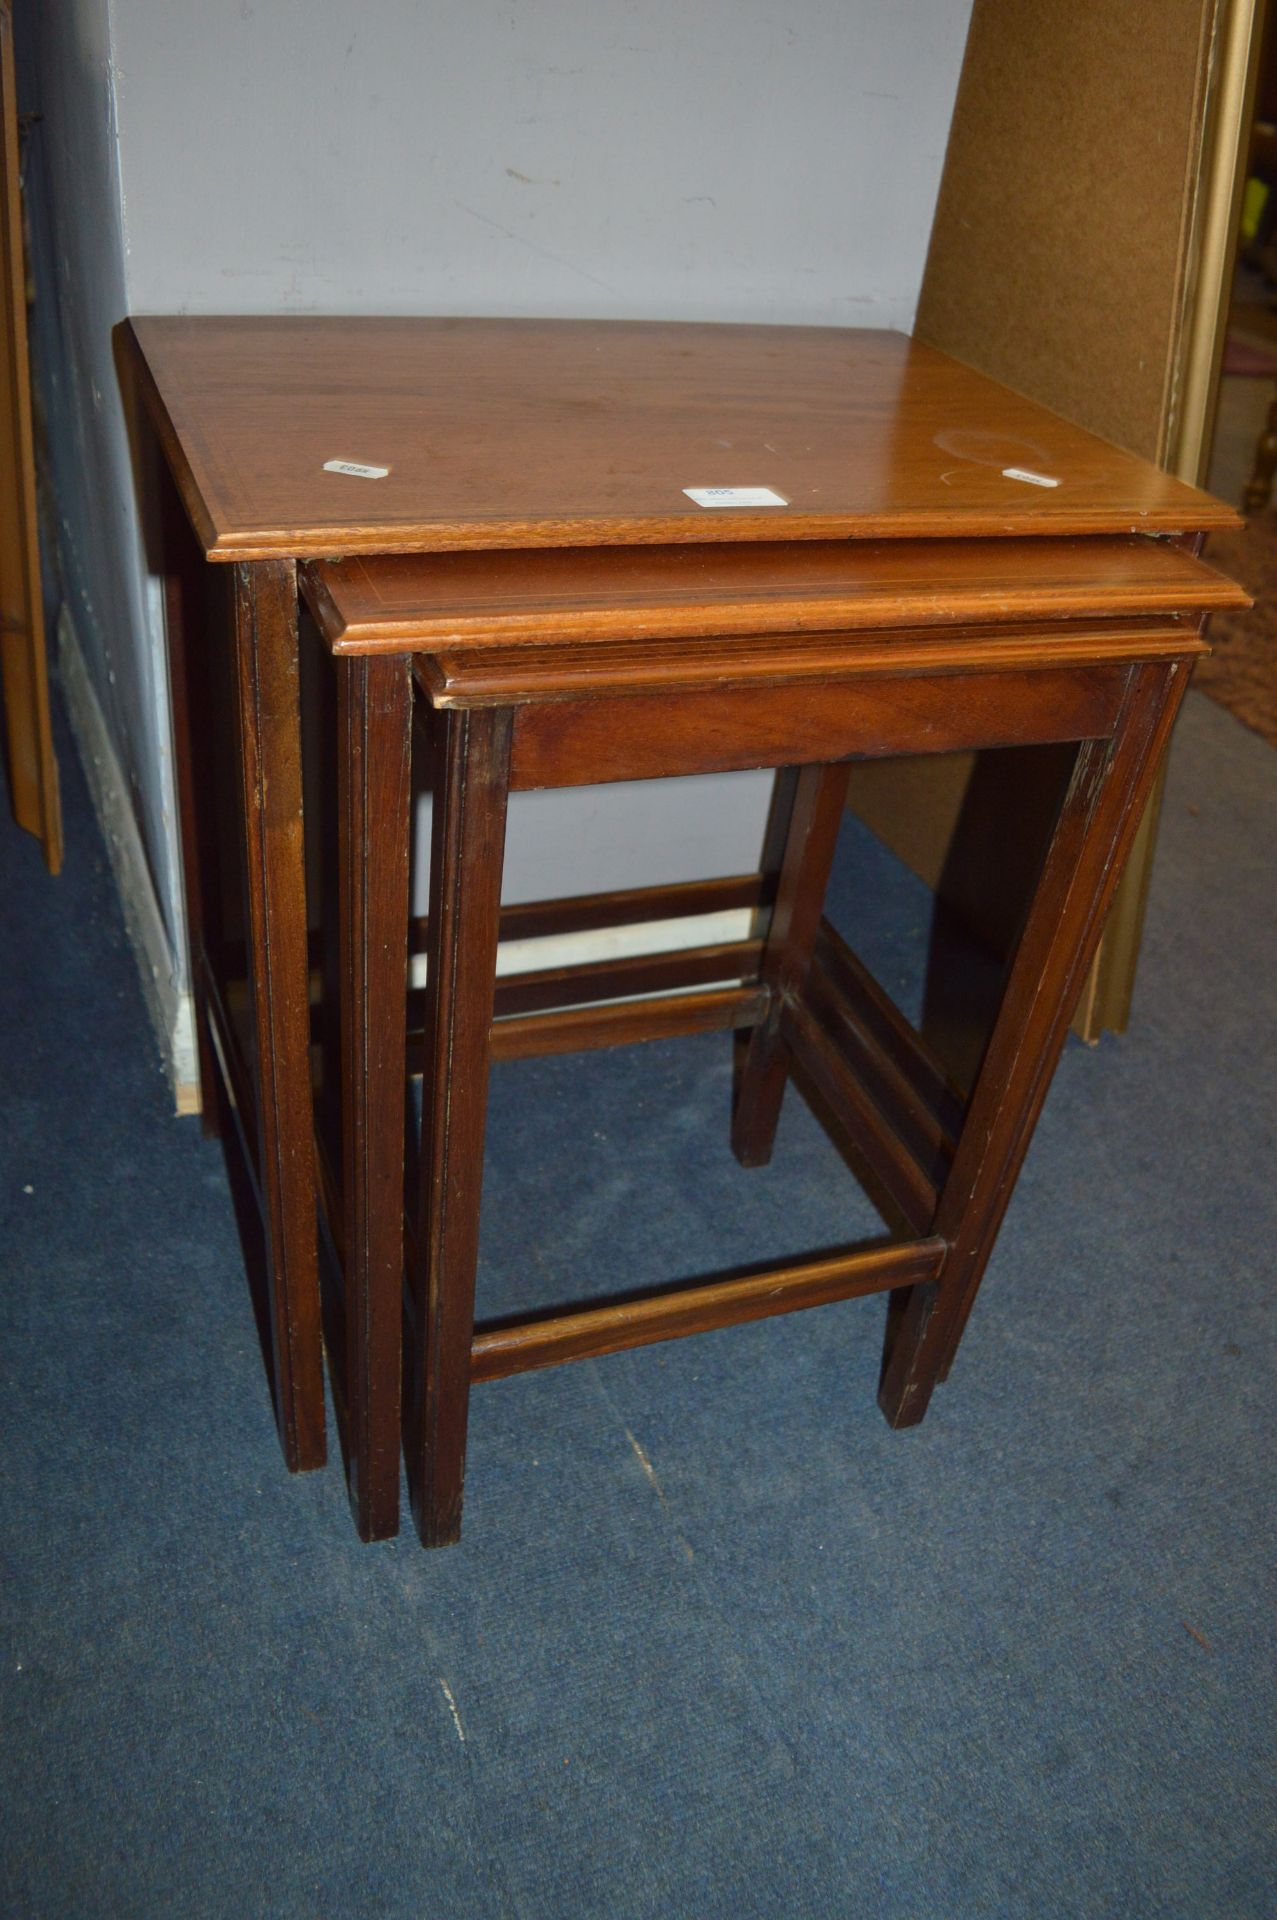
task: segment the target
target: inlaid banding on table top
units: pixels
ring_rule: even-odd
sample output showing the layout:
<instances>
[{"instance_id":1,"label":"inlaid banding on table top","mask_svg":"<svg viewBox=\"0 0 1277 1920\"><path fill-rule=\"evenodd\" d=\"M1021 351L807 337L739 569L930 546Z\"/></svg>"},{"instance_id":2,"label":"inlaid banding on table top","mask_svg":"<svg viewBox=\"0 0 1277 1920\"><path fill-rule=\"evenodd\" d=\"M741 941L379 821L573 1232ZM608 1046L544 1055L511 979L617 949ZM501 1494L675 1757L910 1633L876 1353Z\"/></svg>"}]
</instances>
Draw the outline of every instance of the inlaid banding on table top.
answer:
<instances>
[{"instance_id":1,"label":"inlaid banding on table top","mask_svg":"<svg viewBox=\"0 0 1277 1920\"><path fill-rule=\"evenodd\" d=\"M229 560L492 548L847 538L1187 533L1240 524L1235 511L940 353L903 335L865 330L643 322L285 316L142 316L120 328L120 348L131 364L208 557ZM782 507L705 509L684 489L767 488L783 498Z\"/></svg>"},{"instance_id":2,"label":"inlaid banding on table top","mask_svg":"<svg viewBox=\"0 0 1277 1920\"><path fill-rule=\"evenodd\" d=\"M326 641L338 653L511 646L758 634L855 632L1238 608L1249 604L1243 589L1169 541L1137 536L1124 539L760 543L747 548L679 547L435 555L307 563L302 584Z\"/></svg>"},{"instance_id":3,"label":"inlaid banding on table top","mask_svg":"<svg viewBox=\"0 0 1277 1920\"><path fill-rule=\"evenodd\" d=\"M1031 636L1030 657L1042 654L1070 621L1133 620L1163 613L1163 628L1173 631L1175 616L1245 606L1245 591L1174 543L1138 536L1114 540L762 543L749 547L575 549L553 554L454 554L306 563L301 585L324 638L338 654L417 651L464 660L468 672L480 667L485 651L507 655L515 672L537 672L537 661L600 648L621 663L621 648L687 641L719 642L735 651L763 639L778 658L846 634L860 647L883 635L888 656L942 629L961 647L963 630L991 630L999 648L1012 627ZM700 646L666 661L670 672L708 656ZM1171 650L1198 651L1196 636L1186 630L1168 642Z\"/></svg>"}]
</instances>

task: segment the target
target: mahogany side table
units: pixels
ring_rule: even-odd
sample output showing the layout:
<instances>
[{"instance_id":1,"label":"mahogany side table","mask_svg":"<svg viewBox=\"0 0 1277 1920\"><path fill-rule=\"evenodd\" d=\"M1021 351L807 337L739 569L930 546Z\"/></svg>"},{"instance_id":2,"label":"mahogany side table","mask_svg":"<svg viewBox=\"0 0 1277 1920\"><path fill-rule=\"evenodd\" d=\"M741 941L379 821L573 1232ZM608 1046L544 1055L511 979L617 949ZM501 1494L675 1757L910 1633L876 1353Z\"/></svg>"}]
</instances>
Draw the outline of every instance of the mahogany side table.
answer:
<instances>
[{"instance_id":1,"label":"mahogany side table","mask_svg":"<svg viewBox=\"0 0 1277 1920\"><path fill-rule=\"evenodd\" d=\"M410 1262L411 1387L404 1419L410 1492L425 1545L459 1538L470 1383L869 1292L900 1290L878 1397L893 1426L917 1423L951 1362L1026 1149L1082 980L1200 641L1197 615L1245 596L1172 542L1123 539L853 542L474 555L308 563L302 588L337 662L339 686L342 1110L347 1311L374 1330L357 1383L364 1431L398 1432L405 1061L412 1042L424 1074L416 1224ZM626 1042L707 1028L734 1028L742 1039L731 1144L746 1167L768 1161L790 1067L815 1089L827 1125L867 1163L905 1232L840 1252L488 1328L474 1323L488 1059ZM917 1036L821 914L852 756L1077 741L1071 777L980 1072L963 1103ZM509 791L757 767L783 766L772 812L771 914L761 950L667 954L658 976L594 966L563 970L548 987L558 1010L507 1012L543 983L534 974L495 993L506 797ZM414 684L428 718L434 794L424 1031L410 1039L405 1022L409 928L409 756Z\"/></svg>"},{"instance_id":2,"label":"mahogany side table","mask_svg":"<svg viewBox=\"0 0 1277 1920\"><path fill-rule=\"evenodd\" d=\"M1046 1083L1076 961L1097 926L1117 858L1198 643L1195 618L1231 590L1193 564L1171 544L1237 520L1230 510L937 353L896 335L827 329L534 321L178 317L139 319L119 330L121 377L135 387L171 476L163 547L185 881L206 1125L225 1095L241 1130L266 1232L271 1390L289 1467L321 1465L325 1446L301 777L297 563L376 555L455 555L476 571L506 567L501 625L471 655L424 630L415 575L400 631L342 668L347 846L369 850L367 868L348 856L342 918L348 1003L376 1011L365 1025L348 1019L347 1086L399 1078L398 948L389 955L369 931L399 910L401 838L374 829L401 814L409 655L434 704L444 834L430 938L489 948L502 797L508 783L657 776L666 744L710 765L786 765L773 815L777 889L761 969L729 1022L752 1027L735 1132L742 1156L765 1156L787 1061L801 1053L814 1079L846 1064L804 981L855 977L855 968L812 923L840 799L840 757L994 738L1066 737L1084 742L1012 982L933 1220L891 1271L910 1285L883 1391L891 1419L916 1419L952 1347ZM394 1532L398 1519L399 1188L398 1119L365 1092L367 1120L347 1155L340 1200L345 1301L331 1373L358 1529L366 1539ZM525 684L501 650L522 644L512 595L527 590L532 637L554 595L509 574L511 550L713 546L715 624L663 636L695 644L651 654L647 615L604 583L610 683L584 625L585 657L557 645L545 683ZM424 1295L440 1326L415 1336L425 1370L408 1451L423 1536L453 1538L460 1515L468 1200L426 1223L427 1261L455 1276ZM803 610L823 589L783 570L808 543L910 542L911 578L887 574L870 629L856 625L833 567L834 628ZM242 857L243 937L223 922L224 822L210 806L210 682L229 664ZM938 660L922 643L959 603L940 552L1011 552L1020 541L1039 582L990 570L962 615L1033 652L1032 664L971 644ZM1108 542L1140 534L1131 598L1107 604L1074 578L1053 602L1050 561L1081 535ZM878 1019L879 1078L904 1078L901 1126L937 1131L917 1105L926 1060L861 982L862 1022ZM482 1006L463 993L447 1012L436 967L431 1030L473 1062L488 1042ZM476 1075L463 1078L466 1123L429 1134L431 1164L469 1165L483 1116ZM790 1299L885 1284L879 1256L831 1275L796 1269ZM227 641L202 612L210 575L200 556L232 575ZM877 667L840 658L857 630L893 636ZM1097 620L1111 638L1088 663L1060 643ZM237 970L249 987L247 1045L229 1008ZM339 611L353 577L334 569L322 581ZM475 680L439 681L454 655ZM931 1192L911 1182L916 1223ZM503 1370L490 1347L476 1370Z\"/></svg>"}]
</instances>

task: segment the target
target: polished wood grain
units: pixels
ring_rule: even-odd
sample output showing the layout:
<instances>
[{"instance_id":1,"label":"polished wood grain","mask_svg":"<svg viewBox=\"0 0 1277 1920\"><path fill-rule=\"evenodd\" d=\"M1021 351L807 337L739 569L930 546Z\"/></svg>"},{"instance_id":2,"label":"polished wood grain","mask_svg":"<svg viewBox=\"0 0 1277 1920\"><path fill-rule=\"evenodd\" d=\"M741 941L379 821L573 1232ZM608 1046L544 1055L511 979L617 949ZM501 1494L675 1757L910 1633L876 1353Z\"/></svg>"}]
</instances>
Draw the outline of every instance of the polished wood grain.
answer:
<instances>
[{"instance_id":1,"label":"polished wood grain","mask_svg":"<svg viewBox=\"0 0 1277 1920\"><path fill-rule=\"evenodd\" d=\"M896 1301L880 1400L895 1424L917 1419L950 1362L1039 1108L1074 990L1208 611L1246 597L1169 538L1234 522L1232 512L927 349L888 334L544 321L143 320L121 341L207 556L237 562L235 635L256 1065L250 1086L215 982L207 985L212 1044L250 1133L272 1255L275 1370L291 1379L286 1447L316 1407L299 1355L318 1357L304 901L298 744L296 562L339 681L344 1173L323 1175L347 1297L338 1400L361 1531L389 1532L400 1309L404 1066L424 1069L415 1226L406 1231L411 1362L402 1428L414 1514L427 1546L459 1537L470 1382L876 1290ZM764 1159L791 1066L914 1238L476 1331L474 1301L489 1059L617 1044L716 1027L746 1036L735 1129L744 1159ZM847 757L1043 741L1084 743L984 1068L965 1110L924 1045L819 916ZM508 791L763 765L784 766L763 875L658 891L669 915L757 905L756 938L495 981L497 935L628 924L654 909L649 889L507 911L498 906ZM407 924L409 674L434 768L429 924ZM782 507L706 512L683 487L774 486ZM408 1047L404 961L415 943L428 958L423 1028ZM323 472L332 457L388 467L382 480Z\"/></svg>"},{"instance_id":2,"label":"polished wood grain","mask_svg":"<svg viewBox=\"0 0 1277 1920\"><path fill-rule=\"evenodd\" d=\"M681 948L670 952L644 953L507 975L497 981L496 1017L644 995L721 982L756 981L763 944L755 939Z\"/></svg>"},{"instance_id":3,"label":"polished wood grain","mask_svg":"<svg viewBox=\"0 0 1277 1920\"><path fill-rule=\"evenodd\" d=\"M401 1295L404 1265L403 1216L411 773L412 685L407 659L362 660L338 676L341 1108L347 1465L350 1495L358 1532L364 1540L388 1538L399 1530Z\"/></svg>"},{"instance_id":4,"label":"polished wood grain","mask_svg":"<svg viewBox=\"0 0 1277 1920\"><path fill-rule=\"evenodd\" d=\"M504 1059L580 1051L710 1031L722 1031L755 1026L766 1014L770 998L765 988L754 984L683 991L620 1002L505 1018L494 1023L491 1039L492 1058Z\"/></svg>"},{"instance_id":5,"label":"polished wood grain","mask_svg":"<svg viewBox=\"0 0 1277 1920\"><path fill-rule=\"evenodd\" d=\"M893 1082L903 1106L905 1127L917 1132L920 1150L937 1149L950 1159L965 1113L965 1098L955 1086L941 1060L901 1012L837 930L823 919L814 948L812 981L830 1006L837 1006L848 1045L859 1054L866 1068L881 1080Z\"/></svg>"},{"instance_id":6,"label":"polished wood grain","mask_svg":"<svg viewBox=\"0 0 1277 1920\"><path fill-rule=\"evenodd\" d=\"M931 1228L950 1247L939 1279L912 1290L890 1329L878 1399L892 1426L915 1425L924 1415L934 1386L947 1373L978 1289L1064 1042L1073 1005L1094 949L1186 685L1187 665L1132 667L1117 731L1111 742L1083 741L982 1065L971 1095L962 1134Z\"/></svg>"},{"instance_id":7,"label":"polished wood grain","mask_svg":"<svg viewBox=\"0 0 1277 1920\"><path fill-rule=\"evenodd\" d=\"M481 1381L614 1352L855 1297L928 1283L939 1272L946 1250L944 1241L925 1238L883 1247L868 1247L730 1276L645 1297L609 1301L599 1306L555 1313L510 1325L478 1327L472 1344L471 1379Z\"/></svg>"},{"instance_id":8,"label":"polished wood grain","mask_svg":"<svg viewBox=\"0 0 1277 1920\"><path fill-rule=\"evenodd\" d=\"M805 765L795 779L777 782L774 815L786 812L788 819L772 818L767 839L781 842L775 902L770 916L760 974L769 996L768 1016L753 1029L737 1060L731 1126L731 1148L742 1165L753 1168L769 1162L788 1075L788 1046L781 1025L785 1007L803 994L844 808L848 777L847 765Z\"/></svg>"},{"instance_id":9,"label":"polished wood grain","mask_svg":"<svg viewBox=\"0 0 1277 1920\"><path fill-rule=\"evenodd\" d=\"M757 974L762 942L746 941L557 967L496 980L490 1057L500 1059L628 1044L636 1040L749 1024L766 1010L767 995L758 991ZM407 1038L409 1062L415 1072L421 1071L425 1049L425 1027L410 1027ZM409 1020L427 995L409 995Z\"/></svg>"},{"instance_id":10,"label":"polished wood grain","mask_svg":"<svg viewBox=\"0 0 1277 1920\"><path fill-rule=\"evenodd\" d=\"M816 1089L820 1112L840 1149L869 1171L900 1217L916 1232L928 1231L964 1124L964 1107L924 1043L826 921L821 927L803 997L783 1010L783 1032L792 1052L799 1085Z\"/></svg>"},{"instance_id":11,"label":"polished wood grain","mask_svg":"<svg viewBox=\"0 0 1277 1920\"><path fill-rule=\"evenodd\" d=\"M575 895L506 905L501 909L500 936L502 942L599 930L733 910L749 910L770 907L772 896L767 875L751 873ZM426 922L414 921L411 933L415 947L424 937Z\"/></svg>"},{"instance_id":12,"label":"polished wood grain","mask_svg":"<svg viewBox=\"0 0 1277 1920\"><path fill-rule=\"evenodd\" d=\"M500 939L503 943L644 924L658 920L694 917L728 911L767 909L772 897L768 876L756 872L684 882L665 883L502 905L500 920ZM222 951L228 972L244 978L248 960L243 940L225 942ZM419 915L409 921L409 945L411 954L425 953L428 939L428 917ZM307 944L312 973L320 968L326 949L321 936L313 932ZM334 809L334 846L337 828Z\"/></svg>"},{"instance_id":13,"label":"polished wood grain","mask_svg":"<svg viewBox=\"0 0 1277 1920\"><path fill-rule=\"evenodd\" d=\"M681 694L677 700L647 693L606 700L584 698L521 707L516 715L511 772L512 787L523 790L808 763L828 759L1077 739L1110 732L1119 706L1125 669L1111 666L1017 672L811 682L779 687L735 686Z\"/></svg>"},{"instance_id":14,"label":"polished wood grain","mask_svg":"<svg viewBox=\"0 0 1277 1920\"><path fill-rule=\"evenodd\" d=\"M483 1065L471 1029L467 1083L452 1056L447 1100L459 1099L451 1204L460 1196L452 1248L424 1254L451 1319L432 1309L415 1337L421 1365L441 1369L434 1440L419 1427L412 1472L422 1477L417 1522L427 1544L457 1537L466 1415L461 1326L472 1313L483 1073L488 1059L580 1050L716 1028L737 1030L741 1055L731 1141L747 1166L766 1161L791 1068L890 1220L948 1250L953 1237L933 1232L973 1125L939 1065L820 914L851 756L1042 741L1089 742L1084 754L1103 757L1128 707L1132 673L1182 672L1202 649L1201 614L1244 595L1171 542L1143 539L1003 541L991 556L972 542L882 543L863 549L710 548L694 555L678 548L313 564L304 569L305 592L341 675L373 659L410 659L435 731L464 758L462 726L481 719L510 729L499 780L513 790L780 764L763 874L742 897L771 903L766 942L734 943L730 959L759 969L736 986L712 981L730 957L715 950L551 970L490 990L497 906L489 851L478 862L483 939L454 1003L496 1010ZM711 1288L650 1298L633 1317L611 1305L475 1336L476 1379L708 1326ZM905 1289L889 1324L907 1341L925 1301L943 1290L948 1251ZM915 1337L909 1405L921 1405L951 1354L948 1345ZM746 1296L776 1311L810 1303L796 1269ZM440 1042L429 1025L420 1050L426 1096L439 1113ZM616 898L582 903L578 925L615 918ZM562 908L531 909L527 932L550 933ZM368 649L371 605L395 612ZM430 1147L428 1183L440 1191L439 1149ZM447 885L464 898L459 868Z\"/></svg>"},{"instance_id":15,"label":"polished wood grain","mask_svg":"<svg viewBox=\"0 0 1277 1920\"><path fill-rule=\"evenodd\" d=\"M1196 628L1202 612L1247 604L1245 592L1170 540L898 541L534 553L433 555L414 559L310 564L301 570L301 585L325 642L339 652L412 651L420 685L434 707L594 700L603 692L669 694L907 673L1034 670L1053 664L1090 665L1173 658L1204 649ZM392 607L393 619L371 621L369 607Z\"/></svg>"},{"instance_id":16,"label":"polished wood grain","mask_svg":"<svg viewBox=\"0 0 1277 1920\"><path fill-rule=\"evenodd\" d=\"M903 1219L915 1233L926 1233L934 1216L938 1194L937 1180L894 1123L895 1111L885 1108L872 1083L840 1042L837 1028L815 995L782 1007L781 1030L787 1061L812 1083L825 1106L836 1118L841 1146L845 1139L890 1197Z\"/></svg>"},{"instance_id":17,"label":"polished wood grain","mask_svg":"<svg viewBox=\"0 0 1277 1920\"><path fill-rule=\"evenodd\" d=\"M240 765L245 833L245 876L253 1013L257 1164L267 1237L271 1340L276 1416L286 1462L293 1471L319 1467L326 1457L311 1103L300 735L298 724L298 649L295 567L284 560L237 567L234 582L234 632Z\"/></svg>"},{"instance_id":18,"label":"polished wood grain","mask_svg":"<svg viewBox=\"0 0 1277 1920\"><path fill-rule=\"evenodd\" d=\"M208 556L220 560L514 547L926 536L1177 532L1236 524L1235 512L937 352L896 334L858 330L595 321L332 317L164 316L126 322L121 348L138 356L146 399ZM692 503L683 488L766 486L783 496L782 508L707 510ZM332 459L389 468L384 480L324 471ZM1052 488L1005 477L1009 466L1058 480Z\"/></svg>"},{"instance_id":19,"label":"polished wood grain","mask_svg":"<svg viewBox=\"0 0 1277 1920\"><path fill-rule=\"evenodd\" d=\"M417 1330L405 1434L409 1487L420 1537L426 1546L448 1544L460 1536L486 1106L511 731L509 714L486 710L438 716L435 728L426 1029L419 1175L420 1207L418 1266L411 1279Z\"/></svg>"},{"instance_id":20,"label":"polished wood grain","mask_svg":"<svg viewBox=\"0 0 1277 1920\"><path fill-rule=\"evenodd\" d=\"M712 636L841 633L982 624L997 626L1084 617L1098 619L1195 609L1235 608L1247 598L1240 587L1168 540L1131 535L1123 538L801 541L541 551L469 552L307 564L302 585L334 653L479 650L494 647L633 642Z\"/></svg>"},{"instance_id":21,"label":"polished wood grain","mask_svg":"<svg viewBox=\"0 0 1277 1920\"><path fill-rule=\"evenodd\" d=\"M859 680L913 674L959 674L977 666L1000 671L1037 671L1051 662L1082 666L1124 666L1133 660L1165 660L1206 653L1196 618L1177 615L1125 623L1062 622L1052 626L932 630L854 635L806 635L666 641L536 649L488 649L478 653L418 654L413 662L417 682L435 708L517 704L522 707L596 697L605 692L663 697L718 691L727 686L773 688L805 682L820 687L853 675Z\"/></svg>"}]
</instances>

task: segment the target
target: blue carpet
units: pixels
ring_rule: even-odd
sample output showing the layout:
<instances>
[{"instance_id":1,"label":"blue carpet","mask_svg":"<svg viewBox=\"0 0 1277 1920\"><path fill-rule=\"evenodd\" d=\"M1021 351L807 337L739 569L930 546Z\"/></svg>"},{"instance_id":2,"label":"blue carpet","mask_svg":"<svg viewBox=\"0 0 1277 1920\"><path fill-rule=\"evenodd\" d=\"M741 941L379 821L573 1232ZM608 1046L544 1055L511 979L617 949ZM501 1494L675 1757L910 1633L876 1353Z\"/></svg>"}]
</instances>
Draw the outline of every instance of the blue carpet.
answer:
<instances>
[{"instance_id":1,"label":"blue carpet","mask_svg":"<svg viewBox=\"0 0 1277 1920\"><path fill-rule=\"evenodd\" d=\"M1092 1052L1070 1044L953 1378L918 1431L891 1434L874 1405L883 1305L858 1302L481 1388L475 1394L464 1545L427 1557L410 1537L370 1550L354 1541L338 1469L290 1480L278 1458L219 1149L171 1115L101 849L66 740L67 871L49 882L32 841L0 828L4 939L0 1073L4 1623L1 1911L13 1916L420 1916L977 1920L982 1916L1271 1916L1277 1908L1271 1599L1277 754L1204 698L1192 696L1177 739L1132 1031ZM773 1167L746 1176L727 1153L728 1046L715 1037L579 1059L508 1064L495 1071L481 1293L489 1311L854 1239L876 1223L798 1100L788 1099ZM915 882L849 822L835 880L836 917L905 1005L921 996L927 905Z\"/></svg>"}]
</instances>

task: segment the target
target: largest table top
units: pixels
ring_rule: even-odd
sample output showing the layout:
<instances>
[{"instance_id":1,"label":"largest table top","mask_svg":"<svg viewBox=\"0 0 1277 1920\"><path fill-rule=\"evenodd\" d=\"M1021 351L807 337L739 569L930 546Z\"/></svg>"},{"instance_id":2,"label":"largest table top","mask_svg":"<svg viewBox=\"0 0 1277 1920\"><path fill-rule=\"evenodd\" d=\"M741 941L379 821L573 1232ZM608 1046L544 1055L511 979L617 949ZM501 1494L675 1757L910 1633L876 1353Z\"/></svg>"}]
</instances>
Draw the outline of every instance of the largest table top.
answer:
<instances>
[{"instance_id":1,"label":"largest table top","mask_svg":"<svg viewBox=\"0 0 1277 1920\"><path fill-rule=\"evenodd\" d=\"M134 318L123 340L208 558L226 560L497 548L762 540L1191 532L1238 523L1232 510L927 346L898 334L864 330L595 321L389 318L171 316ZM700 507L683 489L767 488L785 503L766 507ZM382 478L327 470L332 460L387 471Z\"/></svg>"}]
</instances>

